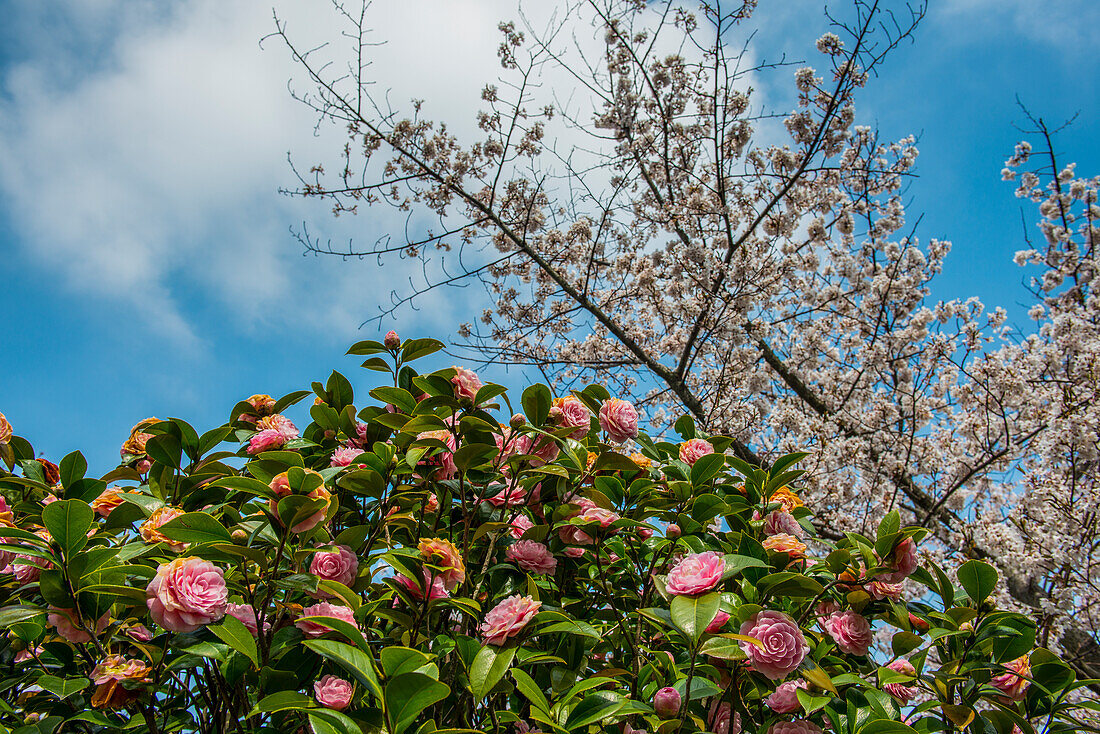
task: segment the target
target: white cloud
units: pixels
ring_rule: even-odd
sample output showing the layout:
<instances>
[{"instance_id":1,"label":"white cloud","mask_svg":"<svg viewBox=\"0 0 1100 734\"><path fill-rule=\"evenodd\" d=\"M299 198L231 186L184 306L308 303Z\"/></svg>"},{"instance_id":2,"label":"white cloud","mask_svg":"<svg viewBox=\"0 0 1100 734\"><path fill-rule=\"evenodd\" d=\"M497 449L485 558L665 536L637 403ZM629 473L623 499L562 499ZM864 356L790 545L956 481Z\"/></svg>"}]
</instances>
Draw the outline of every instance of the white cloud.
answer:
<instances>
[{"instance_id":1,"label":"white cloud","mask_svg":"<svg viewBox=\"0 0 1100 734\"><path fill-rule=\"evenodd\" d=\"M48 12L40 5L23 3L13 15L25 39L25 57L7 69L0 101L0 198L26 256L74 290L135 308L157 332L194 347L198 342L189 312L212 298L237 317L237 328L302 324L350 336L396 275L327 259L304 259L286 229L306 217L341 240L353 236L366 241L404 224L374 211L333 224L325 207L312 207L276 194L277 187L293 183L285 158L288 149L303 161L332 158L334 136L312 137L312 114L288 96L287 78L298 75L283 47L271 42L261 51L258 40L274 28L270 8L263 4L184 0L165 13L163 4L70 1ZM433 108L472 120L485 75L495 75L496 20L509 4L446 0L375 4L370 19L388 45L374 49L377 76L391 81L402 95L427 98ZM331 15L317 12L317 1L280 2L280 12L302 43L338 37Z\"/></svg>"}]
</instances>

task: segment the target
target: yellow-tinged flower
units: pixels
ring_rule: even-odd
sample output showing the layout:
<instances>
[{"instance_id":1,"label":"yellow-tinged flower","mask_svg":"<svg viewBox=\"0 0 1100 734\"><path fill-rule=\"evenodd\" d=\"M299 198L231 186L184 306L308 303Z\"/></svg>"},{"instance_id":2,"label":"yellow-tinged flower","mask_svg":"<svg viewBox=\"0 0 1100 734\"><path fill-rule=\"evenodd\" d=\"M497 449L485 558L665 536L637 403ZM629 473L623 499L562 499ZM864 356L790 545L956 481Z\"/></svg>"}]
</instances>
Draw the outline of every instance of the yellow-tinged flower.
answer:
<instances>
[{"instance_id":1,"label":"yellow-tinged flower","mask_svg":"<svg viewBox=\"0 0 1100 734\"><path fill-rule=\"evenodd\" d=\"M779 533L768 537L762 543L764 548L772 551L785 553L793 560L804 558L807 548L806 544L802 542L795 536L783 533Z\"/></svg>"},{"instance_id":2,"label":"yellow-tinged flower","mask_svg":"<svg viewBox=\"0 0 1100 734\"><path fill-rule=\"evenodd\" d=\"M789 513L794 511L795 509L804 505L803 501L788 487L784 486L775 491L769 499L769 503L779 503L782 510Z\"/></svg>"},{"instance_id":3,"label":"yellow-tinged flower","mask_svg":"<svg viewBox=\"0 0 1100 734\"><path fill-rule=\"evenodd\" d=\"M118 655L108 655L92 672L92 679L98 686L91 702L94 708L120 708L138 696L137 690L130 690L119 684L125 680L148 682L151 668L141 661L124 658Z\"/></svg>"},{"instance_id":4,"label":"yellow-tinged flower","mask_svg":"<svg viewBox=\"0 0 1100 734\"><path fill-rule=\"evenodd\" d=\"M189 544L171 540L160 532L159 528L171 520L183 514L182 509L166 506L157 509L152 514L139 528L139 532L145 542L151 544L163 541L171 551L178 553L184 551Z\"/></svg>"},{"instance_id":5,"label":"yellow-tinged flower","mask_svg":"<svg viewBox=\"0 0 1100 734\"><path fill-rule=\"evenodd\" d=\"M636 452L630 454L629 458L641 469L648 472L652 466L652 461L640 453Z\"/></svg>"},{"instance_id":6,"label":"yellow-tinged flower","mask_svg":"<svg viewBox=\"0 0 1100 734\"><path fill-rule=\"evenodd\" d=\"M455 545L447 540L439 538L421 539L418 545L418 550L426 562L441 569L440 575L447 590L452 590L465 580L465 567L460 553Z\"/></svg>"},{"instance_id":7,"label":"yellow-tinged flower","mask_svg":"<svg viewBox=\"0 0 1100 734\"><path fill-rule=\"evenodd\" d=\"M13 430L9 422L4 415L0 412L0 443L5 443L10 442L13 434Z\"/></svg>"}]
</instances>

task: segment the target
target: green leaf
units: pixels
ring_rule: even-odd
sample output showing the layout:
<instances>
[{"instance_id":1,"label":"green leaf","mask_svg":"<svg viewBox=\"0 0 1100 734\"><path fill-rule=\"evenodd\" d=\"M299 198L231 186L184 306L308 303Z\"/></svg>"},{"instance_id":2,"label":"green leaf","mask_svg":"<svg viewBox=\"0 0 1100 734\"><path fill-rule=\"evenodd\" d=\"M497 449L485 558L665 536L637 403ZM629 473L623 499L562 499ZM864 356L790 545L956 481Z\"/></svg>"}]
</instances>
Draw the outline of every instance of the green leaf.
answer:
<instances>
[{"instance_id":1,"label":"green leaf","mask_svg":"<svg viewBox=\"0 0 1100 734\"><path fill-rule=\"evenodd\" d=\"M960 566L957 571L957 578L964 589L975 604L981 604L995 589L998 578L997 572L990 564L976 560L970 560Z\"/></svg>"},{"instance_id":2,"label":"green leaf","mask_svg":"<svg viewBox=\"0 0 1100 734\"><path fill-rule=\"evenodd\" d=\"M84 477L88 467L85 457L78 451L74 451L62 458L59 466L60 478L62 486L66 488Z\"/></svg>"},{"instance_id":3,"label":"green leaf","mask_svg":"<svg viewBox=\"0 0 1100 734\"><path fill-rule=\"evenodd\" d=\"M437 340L425 338L408 340L403 343L401 357L403 362L409 362L434 353L444 348L443 343Z\"/></svg>"},{"instance_id":4,"label":"green leaf","mask_svg":"<svg viewBox=\"0 0 1100 734\"><path fill-rule=\"evenodd\" d=\"M530 701L533 707L548 716L550 712L550 705L542 691L529 674L518 668L511 670L511 676L515 682L518 691Z\"/></svg>"},{"instance_id":5,"label":"green leaf","mask_svg":"<svg viewBox=\"0 0 1100 734\"><path fill-rule=\"evenodd\" d=\"M401 646L389 646L381 649L380 656L383 671L387 677L395 677L400 674L412 672L424 672L421 668L432 663L432 657L419 650Z\"/></svg>"},{"instance_id":6,"label":"green leaf","mask_svg":"<svg viewBox=\"0 0 1100 734\"><path fill-rule=\"evenodd\" d=\"M33 618L37 616L46 614L46 610L34 607L21 605L19 606L10 606L0 609L0 627L8 627Z\"/></svg>"},{"instance_id":7,"label":"green leaf","mask_svg":"<svg viewBox=\"0 0 1100 734\"><path fill-rule=\"evenodd\" d=\"M552 402L550 390L545 384L537 383L526 388L522 394L521 401L524 412L532 426L537 427L543 426L547 420Z\"/></svg>"},{"instance_id":8,"label":"green leaf","mask_svg":"<svg viewBox=\"0 0 1100 734\"><path fill-rule=\"evenodd\" d=\"M673 622L693 640L697 643L704 633L706 628L714 619L719 609L721 599L721 595L715 591L701 596L674 596L670 606L670 610Z\"/></svg>"},{"instance_id":9,"label":"green leaf","mask_svg":"<svg viewBox=\"0 0 1100 734\"><path fill-rule=\"evenodd\" d=\"M704 641L700 651L705 655L726 660L738 660L745 659L746 655L736 640L722 636L713 636Z\"/></svg>"},{"instance_id":10,"label":"green leaf","mask_svg":"<svg viewBox=\"0 0 1100 734\"><path fill-rule=\"evenodd\" d=\"M221 624L207 627L212 633L235 650L246 656L252 662L254 667L259 668L258 652L255 639L249 630L242 622L231 615L226 614Z\"/></svg>"},{"instance_id":11,"label":"green leaf","mask_svg":"<svg viewBox=\"0 0 1100 734\"><path fill-rule=\"evenodd\" d=\"M894 535L900 531L900 515L899 511L895 509L888 513L883 519L878 526L877 535L880 538L888 537Z\"/></svg>"},{"instance_id":12,"label":"green leaf","mask_svg":"<svg viewBox=\"0 0 1100 734\"><path fill-rule=\"evenodd\" d=\"M382 386L374 389L369 392L370 396L386 404L391 404L403 412L411 414L416 408L417 402L413 396L407 391L401 388L389 386Z\"/></svg>"},{"instance_id":13,"label":"green leaf","mask_svg":"<svg viewBox=\"0 0 1100 734\"><path fill-rule=\"evenodd\" d=\"M500 680L508 670L516 654L516 646L511 646L502 648L486 645L481 648L475 657L469 671L470 689L476 703L480 703Z\"/></svg>"},{"instance_id":14,"label":"green leaf","mask_svg":"<svg viewBox=\"0 0 1100 734\"><path fill-rule=\"evenodd\" d=\"M823 590L823 586L815 580L804 575L792 572L780 572L767 575L758 582L758 589L763 593L779 597L814 597Z\"/></svg>"},{"instance_id":15,"label":"green leaf","mask_svg":"<svg viewBox=\"0 0 1100 734\"><path fill-rule=\"evenodd\" d=\"M379 698L382 698L382 690L377 675L372 658L359 649L347 644L332 640L308 640L301 643L306 647L345 668Z\"/></svg>"},{"instance_id":16,"label":"green leaf","mask_svg":"<svg viewBox=\"0 0 1100 734\"><path fill-rule=\"evenodd\" d=\"M362 729L355 720L339 711L325 708L312 710L307 713L314 734L362 734Z\"/></svg>"},{"instance_id":17,"label":"green leaf","mask_svg":"<svg viewBox=\"0 0 1100 734\"><path fill-rule=\"evenodd\" d=\"M902 722L884 719L876 719L866 723L858 730L859 734L916 734L916 730Z\"/></svg>"},{"instance_id":18,"label":"green leaf","mask_svg":"<svg viewBox=\"0 0 1100 734\"><path fill-rule=\"evenodd\" d=\"M691 482L694 487L698 487L715 477L725 465L725 455L720 453L712 453L699 458L691 468Z\"/></svg>"},{"instance_id":19,"label":"green leaf","mask_svg":"<svg viewBox=\"0 0 1100 734\"><path fill-rule=\"evenodd\" d=\"M674 430L686 441L696 437L696 428L692 415L684 414L674 424Z\"/></svg>"},{"instance_id":20,"label":"green leaf","mask_svg":"<svg viewBox=\"0 0 1100 734\"><path fill-rule=\"evenodd\" d=\"M74 678L66 679L57 677L52 675L44 674L38 678L36 682L41 688L53 694L62 700L88 687L91 681L87 678Z\"/></svg>"},{"instance_id":21,"label":"green leaf","mask_svg":"<svg viewBox=\"0 0 1100 734\"><path fill-rule=\"evenodd\" d=\"M614 700L598 694L594 694L583 699L569 714L564 726L570 731L583 730L590 725L604 720L615 714L625 704L624 700Z\"/></svg>"},{"instance_id":22,"label":"green leaf","mask_svg":"<svg viewBox=\"0 0 1100 734\"><path fill-rule=\"evenodd\" d=\"M68 556L84 548L88 540L86 535L92 524L95 515L88 503L75 499L55 501L46 506L42 513L43 523L50 534Z\"/></svg>"},{"instance_id":23,"label":"green leaf","mask_svg":"<svg viewBox=\"0 0 1100 734\"><path fill-rule=\"evenodd\" d=\"M399 675L389 680L385 688L384 699L384 710L390 734L400 734L420 714L435 703L449 696L450 689L447 685L421 673L412 672Z\"/></svg>"},{"instance_id":24,"label":"green leaf","mask_svg":"<svg viewBox=\"0 0 1100 734\"><path fill-rule=\"evenodd\" d=\"M151 459L171 468L179 468L182 455L182 447L177 439L172 435L167 433L154 436L146 443L146 453Z\"/></svg>"},{"instance_id":25,"label":"green leaf","mask_svg":"<svg viewBox=\"0 0 1100 734\"><path fill-rule=\"evenodd\" d=\"M219 521L209 514L204 512L190 512L177 517L160 527L159 531L171 540L182 542L207 543L211 542L226 543L233 543L232 537L229 532Z\"/></svg>"},{"instance_id":26,"label":"green leaf","mask_svg":"<svg viewBox=\"0 0 1100 734\"><path fill-rule=\"evenodd\" d=\"M283 690L269 695L260 700L248 716L252 716L260 712L273 712L291 710L302 710L310 707L313 703L311 698L297 691Z\"/></svg>"}]
</instances>

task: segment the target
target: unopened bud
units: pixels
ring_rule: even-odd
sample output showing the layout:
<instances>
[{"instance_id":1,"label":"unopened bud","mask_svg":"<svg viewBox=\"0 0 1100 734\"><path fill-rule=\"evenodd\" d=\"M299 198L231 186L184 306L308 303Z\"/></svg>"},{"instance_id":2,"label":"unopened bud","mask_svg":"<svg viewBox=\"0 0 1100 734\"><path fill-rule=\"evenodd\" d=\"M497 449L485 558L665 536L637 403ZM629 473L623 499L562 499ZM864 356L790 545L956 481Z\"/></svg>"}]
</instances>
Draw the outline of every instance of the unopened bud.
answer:
<instances>
[{"instance_id":1,"label":"unopened bud","mask_svg":"<svg viewBox=\"0 0 1100 734\"><path fill-rule=\"evenodd\" d=\"M675 689L671 687L665 687L656 692L653 703L655 712L663 719L671 719L676 717L679 712L681 704L681 694Z\"/></svg>"},{"instance_id":2,"label":"unopened bud","mask_svg":"<svg viewBox=\"0 0 1100 734\"><path fill-rule=\"evenodd\" d=\"M670 539L675 539L680 537L681 533L681 529L678 525L674 523L670 523L667 528L666 533L666 537Z\"/></svg>"},{"instance_id":3,"label":"unopened bud","mask_svg":"<svg viewBox=\"0 0 1100 734\"><path fill-rule=\"evenodd\" d=\"M400 345L400 339L396 331L390 330L385 336L383 342L384 346L389 349L397 349Z\"/></svg>"},{"instance_id":4,"label":"unopened bud","mask_svg":"<svg viewBox=\"0 0 1100 734\"><path fill-rule=\"evenodd\" d=\"M527 421L524 415L517 413L511 417L510 422L510 426L514 428L519 428L525 425Z\"/></svg>"}]
</instances>

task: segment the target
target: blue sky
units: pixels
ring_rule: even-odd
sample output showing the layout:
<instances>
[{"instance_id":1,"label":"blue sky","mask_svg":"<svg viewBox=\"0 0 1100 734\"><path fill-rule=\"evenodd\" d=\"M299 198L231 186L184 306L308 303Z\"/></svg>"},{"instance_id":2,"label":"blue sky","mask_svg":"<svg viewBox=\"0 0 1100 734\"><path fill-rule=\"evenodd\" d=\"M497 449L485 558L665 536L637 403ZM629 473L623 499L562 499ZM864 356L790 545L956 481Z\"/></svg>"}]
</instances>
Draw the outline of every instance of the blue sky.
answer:
<instances>
[{"instance_id":1,"label":"blue sky","mask_svg":"<svg viewBox=\"0 0 1100 734\"><path fill-rule=\"evenodd\" d=\"M330 148L311 134L311 119L286 93L293 70L281 48L257 42L271 27L270 3L131 0L0 0L0 182L0 312L5 316L0 348L0 412L50 460L80 447L96 471L110 468L131 425L149 415L183 417L201 430L221 423L235 401L254 392L281 394L323 379L336 367L365 387L355 360L342 355L352 340L377 336L376 326L359 327L409 274L408 265L304 257L287 230L302 221L338 241L398 231L403 222L373 212L335 222L325 209L278 195L277 188L292 184L286 151L308 162ZM953 240L954 249L934 295L940 298L976 296L1022 317L1022 273L1010 260L1022 243L1020 204L999 174L1024 122L1014 97L1051 121L1080 113L1076 124L1059 137L1059 148L1087 174L1100 172L1100 144L1093 133L1100 122L1100 79L1091 71L1100 35L1100 5L1091 0L935 0L913 43L896 51L862 98L857 117L891 137L918 134L920 153L909 213L925 215L917 234ZM414 0L375 4L374 27L393 42L377 53L376 76L390 80L398 98L423 97L434 115L471 122L481 82L495 74L496 20L514 10L514 3L490 0ZM762 0L757 16L764 46L813 63L812 41L821 31L820 0ZM456 325L484 307L482 291L472 288L435 294L387 325L409 335L452 337ZM305 40L332 36L307 0L274 2ZM504 380L520 387L524 376L514 373ZM1037 215L1025 208L1023 220L1032 225Z\"/></svg>"}]
</instances>

